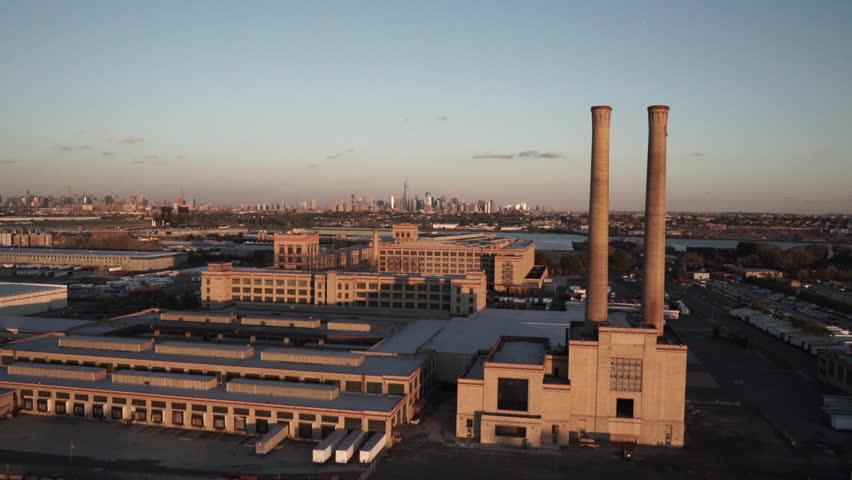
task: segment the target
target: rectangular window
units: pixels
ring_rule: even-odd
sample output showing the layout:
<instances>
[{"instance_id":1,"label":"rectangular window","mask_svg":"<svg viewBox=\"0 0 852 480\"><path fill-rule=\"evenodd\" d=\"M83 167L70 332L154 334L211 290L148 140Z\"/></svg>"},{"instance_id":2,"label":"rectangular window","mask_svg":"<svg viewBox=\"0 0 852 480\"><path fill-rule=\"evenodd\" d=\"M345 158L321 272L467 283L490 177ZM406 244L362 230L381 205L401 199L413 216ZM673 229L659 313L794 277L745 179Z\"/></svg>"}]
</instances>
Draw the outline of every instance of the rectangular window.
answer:
<instances>
[{"instance_id":1,"label":"rectangular window","mask_svg":"<svg viewBox=\"0 0 852 480\"><path fill-rule=\"evenodd\" d=\"M324 423L338 423L339 419L337 416L325 416L325 415L321 417L321 421Z\"/></svg>"},{"instance_id":2,"label":"rectangular window","mask_svg":"<svg viewBox=\"0 0 852 480\"><path fill-rule=\"evenodd\" d=\"M309 421L315 421L316 419L316 415L312 414L307 414L301 413L299 414L299 418L300 420Z\"/></svg>"},{"instance_id":3,"label":"rectangular window","mask_svg":"<svg viewBox=\"0 0 852 480\"><path fill-rule=\"evenodd\" d=\"M97 396L97 395L92 397L94 402L107 403L107 397L105 396Z\"/></svg>"},{"instance_id":4,"label":"rectangular window","mask_svg":"<svg viewBox=\"0 0 852 480\"><path fill-rule=\"evenodd\" d=\"M249 409L239 408L234 408L233 411L235 415L249 416Z\"/></svg>"},{"instance_id":5,"label":"rectangular window","mask_svg":"<svg viewBox=\"0 0 852 480\"><path fill-rule=\"evenodd\" d=\"M112 403L119 405L125 405L127 402L128 401L124 398L116 397L112 397Z\"/></svg>"},{"instance_id":6,"label":"rectangular window","mask_svg":"<svg viewBox=\"0 0 852 480\"><path fill-rule=\"evenodd\" d=\"M611 358L610 387L611 391L636 392L641 392L642 388L642 360L639 359Z\"/></svg>"},{"instance_id":7,"label":"rectangular window","mask_svg":"<svg viewBox=\"0 0 852 480\"><path fill-rule=\"evenodd\" d=\"M172 414L172 424L175 425L183 425L184 423L184 412L182 411L173 411Z\"/></svg>"},{"instance_id":8,"label":"rectangular window","mask_svg":"<svg viewBox=\"0 0 852 480\"><path fill-rule=\"evenodd\" d=\"M263 410L255 410L255 416L258 417L264 417L268 418L271 417L271 411Z\"/></svg>"},{"instance_id":9,"label":"rectangular window","mask_svg":"<svg viewBox=\"0 0 852 480\"><path fill-rule=\"evenodd\" d=\"M205 405L199 405L193 404L192 407L192 411L195 412L207 412L208 410L207 406Z\"/></svg>"},{"instance_id":10,"label":"rectangular window","mask_svg":"<svg viewBox=\"0 0 852 480\"><path fill-rule=\"evenodd\" d=\"M528 411L528 380L524 379L502 378L498 378L498 396L497 401L499 410L524 411Z\"/></svg>"},{"instance_id":11,"label":"rectangular window","mask_svg":"<svg viewBox=\"0 0 852 480\"><path fill-rule=\"evenodd\" d=\"M366 389L367 393L380 394L382 393L382 385L381 383L371 382L367 382L367 387Z\"/></svg>"},{"instance_id":12,"label":"rectangular window","mask_svg":"<svg viewBox=\"0 0 852 480\"><path fill-rule=\"evenodd\" d=\"M213 420L213 425L215 429L221 430L225 428L225 417L222 415L214 415Z\"/></svg>"},{"instance_id":13,"label":"rectangular window","mask_svg":"<svg viewBox=\"0 0 852 480\"><path fill-rule=\"evenodd\" d=\"M151 415L151 422L159 424L163 422L163 414L162 410L152 410Z\"/></svg>"},{"instance_id":14,"label":"rectangular window","mask_svg":"<svg viewBox=\"0 0 852 480\"><path fill-rule=\"evenodd\" d=\"M85 415L85 405L82 403L75 403L73 407L73 412L75 416L82 417Z\"/></svg>"},{"instance_id":15,"label":"rectangular window","mask_svg":"<svg viewBox=\"0 0 852 480\"><path fill-rule=\"evenodd\" d=\"M392 383L388 383L388 394L391 395L403 395L405 394L404 389L405 391L404 384Z\"/></svg>"},{"instance_id":16,"label":"rectangular window","mask_svg":"<svg viewBox=\"0 0 852 480\"><path fill-rule=\"evenodd\" d=\"M385 432L385 428L386 422L379 420L368 420L367 431L372 432Z\"/></svg>"},{"instance_id":17,"label":"rectangular window","mask_svg":"<svg viewBox=\"0 0 852 480\"><path fill-rule=\"evenodd\" d=\"M495 436L507 437L518 438L526 438L526 427L495 425Z\"/></svg>"},{"instance_id":18,"label":"rectangular window","mask_svg":"<svg viewBox=\"0 0 852 480\"><path fill-rule=\"evenodd\" d=\"M88 395L80 394L75 394L74 397L75 400L83 401L87 401L89 400L89 396Z\"/></svg>"},{"instance_id":19,"label":"rectangular window","mask_svg":"<svg viewBox=\"0 0 852 480\"><path fill-rule=\"evenodd\" d=\"M143 399L132 399L131 401L131 405L136 406L141 406L143 407L147 405L147 401Z\"/></svg>"},{"instance_id":20,"label":"rectangular window","mask_svg":"<svg viewBox=\"0 0 852 480\"><path fill-rule=\"evenodd\" d=\"M166 402L160 401L153 401L152 399L151 404L151 406L155 408L166 408Z\"/></svg>"},{"instance_id":21,"label":"rectangular window","mask_svg":"<svg viewBox=\"0 0 852 480\"><path fill-rule=\"evenodd\" d=\"M64 401L56 401L54 407L56 415L57 414L65 414L67 413L66 406L66 402Z\"/></svg>"},{"instance_id":22,"label":"rectangular window","mask_svg":"<svg viewBox=\"0 0 852 480\"><path fill-rule=\"evenodd\" d=\"M48 410L48 400L46 399L38 399L37 402L37 411L46 413Z\"/></svg>"},{"instance_id":23,"label":"rectangular window","mask_svg":"<svg viewBox=\"0 0 852 480\"><path fill-rule=\"evenodd\" d=\"M100 419L104 418L104 407L105 406L97 404L99 405L93 405L92 410L92 416L95 418Z\"/></svg>"},{"instance_id":24,"label":"rectangular window","mask_svg":"<svg viewBox=\"0 0 852 480\"><path fill-rule=\"evenodd\" d=\"M616 416L620 418L634 418L634 399L628 399L618 398L616 401Z\"/></svg>"},{"instance_id":25,"label":"rectangular window","mask_svg":"<svg viewBox=\"0 0 852 480\"><path fill-rule=\"evenodd\" d=\"M134 420L142 422L145 422L147 419L147 412L145 409L139 408L134 411Z\"/></svg>"},{"instance_id":26,"label":"rectangular window","mask_svg":"<svg viewBox=\"0 0 852 480\"><path fill-rule=\"evenodd\" d=\"M344 428L350 430L359 430L363 428L363 424L361 418L345 417L344 420Z\"/></svg>"},{"instance_id":27,"label":"rectangular window","mask_svg":"<svg viewBox=\"0 0 852 480\"><path fill-rule=\"evenodd\" d=\"M191 426L194 427L199 428L203 428L204 426L204 419L203 415L197 414L193 414L191 417Z\"/></svg>"},{"instance_id":28,"label":"rectangular window","mask_svg":"<svg viewBox=\"0 0 852 480\"><path fill-rule=\"evenodd\" d=\"M57 399L70 399L70 395L67 393L57 392L55 396L56 396Z\"/></svg>"},{"instance_id":29,"label":"rectangular window","mask_svg":"<svg viewBox=\"0 0 852 480\"><path fill-rule=\"evenodd\" d=\"M277 416L278 419L293 419L294 417L293 413L291 412L277 412L276 416Z\"/></svg>"},{"instance_id":30,"label":"rectangular window","mask_svg":"<svg viewBox=\"0 0 852 480\"><path fill-rule=\"evenodd\" d=\"M244 416L238 416L234 418L234 429L237 431L245 432L246 430L246 417Z\"/></svg>"},{"instance_id":31,"label":"rectangular window","mask_svg":"<svg viewBox=\"0 0 852 480\"><path fill-rule=\"evenodd\" d=\"M40 391L36 393L39 398L51 398L51 392Z\"/></svg>"},{"instance_id":32,"label":"rectangular window","mask_svg":"<svg viewBox=\"0 0 852 480\"><path fill-rule=\"evenodd\" d=\"M214 406L212 408L213 413L217 413L226 414L228 413L228 407Z\"/></svg>"},{"instance_id":33,"label":"rectangular window","mask_svg":"<svg viewBox=\"0 0 852 480\"><path fill-rule=\"evenodd\" d=\"M186 405L187 404L183 403L172 402L171 405L172 409L175 410L186 410Z\"/></svg>"},{"instance_id":34,"label":"rectangular window","mask_svg":"<svg viewBox=\"0 0 852 480\"><path fill-rule=\"evenodd\" d=\"M115 406L114 405L111 409L111 418L114 420L122 420L123 418L123 407Z\"/></svg>"}]
</instances>

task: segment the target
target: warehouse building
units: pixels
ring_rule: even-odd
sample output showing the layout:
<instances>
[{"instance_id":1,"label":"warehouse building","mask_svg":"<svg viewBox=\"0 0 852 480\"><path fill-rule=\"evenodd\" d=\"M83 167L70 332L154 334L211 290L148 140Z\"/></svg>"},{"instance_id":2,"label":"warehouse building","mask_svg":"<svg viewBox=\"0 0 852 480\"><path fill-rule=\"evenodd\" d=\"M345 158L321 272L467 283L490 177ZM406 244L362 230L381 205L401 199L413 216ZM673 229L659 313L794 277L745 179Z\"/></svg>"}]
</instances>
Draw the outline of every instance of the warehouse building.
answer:
<instances>
[{"instance_id":1,"label":"warehouse building","mask_svg":"<svg viewBox=\"0 0 852 480\"><path fill-rule=\"evenodd\" d=\"M187 257L186 253L150 251L89 250L28 248L2 248L0 252L0 264L30 264L53 265L74 265L104 270L132 272L137 271L151 271L169 269L186 262Z\"/></svg>"},{"instance_id":2,"label":"warehouse building","mask_svg":"<svg viewBox=\"0 0 852 480\"><path fill-rule=\"evenodd\" d=\"M263 342L248 344L225 340L205 341L197 336L178 340L164 334L156 339L146 335L115 336L116 331L134 322L141 324L158 323L152 311L118 320L120 326L89 325L68 336L49 334L3 345L1 352L0 388L12 390L15 408L29 414L66 416L184 429L225 432L250 435L266 433L277 424L285 424L291 438L319 440L337 428L385 433L392 443L391 429L408 421L421 404L420 400L432 385L433 355L422 353L414 355L381 355L368 352L299 347ZM185 324L205 324L184 319Z\"/></svg>"},{"instance_id":3,"label":"warehouse building","mask_svg":"<svg viewBox=\"0 0 852 480\"><path fill-rule=\"evenodd\" d=\"M23 283L5 283L0 283L0 315L29 315L63 308L67 307L67 287L63 285L35 284Z\"/></svg>"},{"instance_id":4,"label":"warehouse building","mask_svg":"<svg viewBox=\"0 0 852 480\"><path fill-rule=\"evenodd\" d=\"M303 304L401 310L440 310L456 315L468 315L484 308L486 303L486 280L483 272L469 272L463 275L441 275L393 274L323 271L290 271L256 268L236 268L229 262L209 264L209 268L202 273L202 304L207 308L218 308L234 303Z\"/></svg>"}]
</instances>

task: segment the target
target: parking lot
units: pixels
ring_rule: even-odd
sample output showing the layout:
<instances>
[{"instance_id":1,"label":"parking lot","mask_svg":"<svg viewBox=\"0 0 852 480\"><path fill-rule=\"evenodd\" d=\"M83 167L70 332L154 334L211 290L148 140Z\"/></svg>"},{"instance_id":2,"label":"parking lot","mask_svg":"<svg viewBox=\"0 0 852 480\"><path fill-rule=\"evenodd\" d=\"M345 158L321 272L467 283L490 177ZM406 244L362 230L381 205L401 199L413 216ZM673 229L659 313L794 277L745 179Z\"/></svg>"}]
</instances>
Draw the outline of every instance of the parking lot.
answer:
<instances>
[{"instance_id":1,"label":"parking lot","mask_svg":"<svg viewBox=\"0 0 852 480\"><path fill-rule=\"evenodd\" d=\"M57 468L78 467L88 471L109 473L126 472L192 475L207 473L209 477L234 473L299 474L339 473L342 479L356 477L365 469L359 463L315 465L311 461L311 451L315 443L286 440L268 455L260 456L254 454L254 437L208 432L82 420L73 418L20 415L0 422L0 464L16 464L27 463L33 466L31 472L47 474L37 470L39 465L48 465Z\"/></svg>"}]
</instances>

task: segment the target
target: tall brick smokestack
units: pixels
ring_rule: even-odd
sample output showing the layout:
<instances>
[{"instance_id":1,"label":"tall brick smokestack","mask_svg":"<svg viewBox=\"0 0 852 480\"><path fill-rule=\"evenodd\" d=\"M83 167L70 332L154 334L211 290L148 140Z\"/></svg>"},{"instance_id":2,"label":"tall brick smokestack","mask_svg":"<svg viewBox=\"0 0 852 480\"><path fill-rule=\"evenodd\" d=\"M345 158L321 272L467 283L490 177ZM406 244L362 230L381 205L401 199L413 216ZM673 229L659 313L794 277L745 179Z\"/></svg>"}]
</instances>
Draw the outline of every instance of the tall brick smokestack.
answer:
<instances>
[{"instance_id":1,"label":"tall brick smokestack","mask_svg":"<svg viewBox=\"0 0 852 480\"><path fill-rule=\"evenodd\" d=\"M608 106L591 106L593 131L592 140L589 221L589 240L590 264L586 303L586 321L591 327L607 321L608 301L608 258L609 238L608 234L609 186L609 157L610 123L612 108Z\"/></svg>"},{"instance_id":2,"label":"tall brick smokestack","mask_svg":"<svg viewBox=\"0 0 852 480\"><path fill-rule=\"evenodd\" d=\"M645 274L642 305L643 313L643 323L647 326L654 326L661 333L664 325L663 310L664 303L665 283L666 211L666 142L669 107L662 105L648 106L649 130L645 217Z\"/></svg>"}]
</instances>

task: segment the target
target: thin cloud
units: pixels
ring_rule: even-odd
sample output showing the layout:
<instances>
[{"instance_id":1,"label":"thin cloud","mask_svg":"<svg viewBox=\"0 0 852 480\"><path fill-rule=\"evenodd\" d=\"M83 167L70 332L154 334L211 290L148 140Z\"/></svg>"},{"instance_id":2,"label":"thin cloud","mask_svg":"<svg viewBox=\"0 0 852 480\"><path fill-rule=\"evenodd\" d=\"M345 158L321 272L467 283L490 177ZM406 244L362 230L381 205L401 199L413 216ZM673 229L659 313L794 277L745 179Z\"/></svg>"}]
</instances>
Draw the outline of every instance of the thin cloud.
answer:
<instances>
[{"instance_id":1,"label":"thin cloud","mask_svg":"<svg viewBox=\"0 0 852 480\"><path fill-rule=\"evenodd\" d=\"M145 164L145 160L137 159L135 159L130 162L133 165Z\"/></svg>"},{"instance_id":2,"label":"thin cloud","mask_svg":"<svg viewBox=\"0 0 852 480\"><path fill-rule=\"evenodd\" d=\"M88 145L83 145L78 148L81 150L88 150L92 148Z\"/></svg>"},{"instance_id":3,"label":"thin cloud","mask_svg":"<svg viewBox=\"0 0 852 480\"><path fill-rule=\"evenodd\" d=\"M536 158L562 158L565 156L560 152L545 152L535 155Z\"/></svg>"},{"instance_id":4,"label":"thin cloud","mask_svg":"<svg viewBox=\"0 0 852 480\"><path fill-rule=\"evenodd\" d=\"M693 152L692 151L691 156L698 157L703 156L703 153L701 152Z\"/></svg>"},{"instance_id":5,"label":"thin cloud","mask_svg":"<svg viewBox=\"0 0 852 480\"><path fill-rule=\"evenodd\" d=\"M146 155L144 158L144 159L149 160L157 160L160 158L159 155Z\"/></svg>"},{"instance_id":6,"label":"thin cloud","mask_svg":"<svg viewBox=\"0 0 852 480\"><path fill-rule=\"evenodd\" d=\"M342 156L342 153L334 153L336 154L331 154L326 156L325 159L332 160L332 159L336 159Z\"/></svg>"},{"instance_id":7,"label":"thin cloud","mask_svg":"<svg viewBox=\"0 0 852 480\"><path fill-rule=\"evenodd\" d=\"M134 143L143 142L144 140L143 138L133 137L125 137L119 142L122 143L132 144Z\"/></svg>"},{"instance_id":8,"label":"thin cloud","mask_svg":"<svg viewBox=\"0 0 852 480\"><path fill-rule=\"evenodd\" d=\"M183 154L180 154L175 157L178 159L186 159L187 157L187 156Z\"/></svg>"},{"instance_id":9,"label":"thin cloud","mask_svg":"<svg viewBox=\"0 0 852 480\"><path fill-rule=\"evenodd\" d=\"M519 157L533 157L539 154L541 152L538 150L528 150L518 153Z\"/></svg>"},{"instance_id":10,"label":"thin cloud","mask_svg":"<svg viewBox=\"0 0 852 480\"><path fill-rule=\"evenodd\" d=\"M102 156L111 156L115 153L111 152L101 152Z\"/></svg>"},{"instance_id":11,"label":"thin cloud","mask_svg":"<svg viewBox=\"0 0 852 480\"><path fill-rule=\"evenodd\" d=\"M54 147L60 151L69 151L73 150L73 147L65 145L60 146Z\"/></svg>"},{"instance_id":12,"label":"thin cloud","mask_svg":"<svg viewBox=\"0 0 852 480\"><path fill-rule=\"evenodd\" d=\"M448 121L448 116L442 115L437 117L437 120L442 121Z\"/></svg>"},{"instance_id":13,"label":"thin cloud","mask_svg":"<svg viewBox=\"0 0 852 480\"><path fill-rule=\"evenodd\" d=\"M514 158L514 154L490 153L483 154L479 154L472 157L474 159L510 159Z\"/></svg>"},{"instance_id":14,"label":"thin cloud","mask_svg":"<svg viewBox=\"0 0 852 480\"><path fill-rule=\"evenodd\" d=\"M315 164L311 164L307 167L310 168L319 168L320 166L318 164L314 163Z\"/></svg>"},{"instance_id":15,"label":"thin cloud","mask_svg":"<svg viewBox=\"0 0 852 480\"><path fill-rule=\"evenodd\" d=\"M16 159L3 159L5 160L0 160L0 165L12 165L17 163Z\"/></svg>"}]
</instances>

